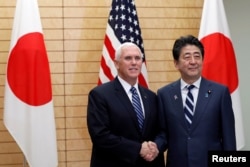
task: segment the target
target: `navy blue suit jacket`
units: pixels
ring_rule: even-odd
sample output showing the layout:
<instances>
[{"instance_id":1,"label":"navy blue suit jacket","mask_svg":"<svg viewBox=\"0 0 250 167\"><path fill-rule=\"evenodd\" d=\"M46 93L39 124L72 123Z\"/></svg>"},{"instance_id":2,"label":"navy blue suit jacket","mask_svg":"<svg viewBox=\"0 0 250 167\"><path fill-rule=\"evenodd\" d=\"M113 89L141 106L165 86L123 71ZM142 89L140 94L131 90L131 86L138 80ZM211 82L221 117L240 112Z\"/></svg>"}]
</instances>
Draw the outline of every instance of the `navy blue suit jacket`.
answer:
<instances>
[{"instance_id":1,"label":"navy blue suit jacket","mask_svg":"<svg viewBox=\"0 0 250 167\"><path fill-rule=\"evenodd\" d=\"M149 90L140 86L139 89L143 102L145 113L145 118L143 130L142 132L140 131L135 111L130 100L118 79L116 77L114 80L96 87L90 91L89 95L87 111L87 123L89 132L93 145L91 161L91 167L164 167L164 157L162 152L154 162L147 162L140 157L139 152L140 154L141 145L143 141L153 141L158 131L158 120L157 99L156 94Z\"/></svg>"},{"instance_id":2,"label":"navy blue suit jacket","mask_svg":"<svg viewBox=\"0 0 250 167\"><path fill-rule=\"evenodd\" d=\"M227 87L221 85L211 81L202 78L199 90L197 102L193 119L190 129L188 127L184 115L182 98L180 86L180 80L170 84L158 90L159 109L161 114L162 127L166 133L166 139L168 143L167 162L167 167L207 167L207 154L209 150L236 150L235 127L234 116L232 108L231 96Z\"/></svg>"}]
</instances>

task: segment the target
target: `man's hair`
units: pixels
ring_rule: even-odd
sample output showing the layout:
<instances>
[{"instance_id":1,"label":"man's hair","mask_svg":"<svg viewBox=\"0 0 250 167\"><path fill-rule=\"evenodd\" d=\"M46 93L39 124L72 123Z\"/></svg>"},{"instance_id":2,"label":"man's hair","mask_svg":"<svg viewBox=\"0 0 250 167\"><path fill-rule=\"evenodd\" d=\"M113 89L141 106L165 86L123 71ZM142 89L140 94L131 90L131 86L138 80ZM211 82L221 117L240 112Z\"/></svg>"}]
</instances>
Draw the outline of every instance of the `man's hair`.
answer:
<instances>
[{"instance_id":1,"label":"man's hair","mask_svg":"<svg viewBox=\"0 0 250 167\"><path fill-rule=\"evenodd\" d=\"M202 55L202 59L204 59L204 47L202 43L198 40L199 39L191 35L186 35L188 36L181 36L180 38L176 39L176 40L173 46L172 52L174 60L178 60L180 55L181 49L187 45L193 45L197 46L200 50Z\"/></svg>"},{"instance_id":2,"label":"man's hair","mask_svg":"<svg viewBox=\"0 0 250 167\"><path fill-rule=\"evenodd\" d=\"M127 47L133 46L137 47L140 53L141 57L143 56L141 51L139 47L135 44L131 42L124 42L126 43L122 43L117 49L115 53L115 60L119 60L122 53L122 50Z\"/></svg>"}]
</instances>

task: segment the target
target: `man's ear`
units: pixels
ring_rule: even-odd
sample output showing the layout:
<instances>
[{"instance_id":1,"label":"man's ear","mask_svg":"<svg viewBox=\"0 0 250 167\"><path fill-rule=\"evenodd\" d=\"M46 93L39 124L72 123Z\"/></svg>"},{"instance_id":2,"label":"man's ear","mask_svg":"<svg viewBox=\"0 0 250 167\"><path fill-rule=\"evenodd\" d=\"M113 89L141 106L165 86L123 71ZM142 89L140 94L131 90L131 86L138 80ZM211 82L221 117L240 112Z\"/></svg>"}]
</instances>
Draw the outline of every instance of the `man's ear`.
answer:
<instances>
[{"instance_id":1,"label":"man's ear","mask_svg":"<svg viewBox=\"0 0 250 167\"><path fill-rule=\"evenodd\" d=\"M178 65L178 61L176 60L174 60L174 65L176 69L179 69Z\"/></svg>"},{"instance_id":2,"label":"man's ear","mask_svg":"<svg viewBox=\"0 0 250 167\"><path fill-rule=\"evenodd\" d=\"M114 64L117 70L119 69L119 62L116 60L114 60Z\"/></svg>"}]
</instances>

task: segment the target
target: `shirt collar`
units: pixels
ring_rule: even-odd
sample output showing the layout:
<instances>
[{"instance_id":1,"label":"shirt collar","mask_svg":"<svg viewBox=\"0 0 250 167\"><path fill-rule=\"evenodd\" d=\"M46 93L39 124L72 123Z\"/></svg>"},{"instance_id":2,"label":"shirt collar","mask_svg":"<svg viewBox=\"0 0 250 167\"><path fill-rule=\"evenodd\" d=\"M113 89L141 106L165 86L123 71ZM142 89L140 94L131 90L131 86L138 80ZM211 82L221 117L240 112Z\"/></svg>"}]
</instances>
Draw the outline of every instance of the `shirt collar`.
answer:
<instances>
[{"instance_id":1,"label":"shirt collar","mask_svg":"<svg viewBox=\"0 0 250 167\"><path fill-rule=\"evenodd\" d=\"M199 89L201 81L201 77L198 77L200 78L193 83L191 84L193 85L197 88ZM182 78L180 82L181 82L181 90L182 90L187 86L189 86L188 82L187 84Z\"/></svg>"},{"instance_id":2,"label":"shirt collar","mask_svg":"<svg viewBox=\"0 0 250 167\"><path fill-rule=\"evenodd\" d=\"M126 81L120 77L119 76L117 77L123 87L127 93L129 93L132 86L131 85ZM133 87L135 87L138 91L138 83L137 81L135 85L133 85Z\"/></svg>"}]
</instances>

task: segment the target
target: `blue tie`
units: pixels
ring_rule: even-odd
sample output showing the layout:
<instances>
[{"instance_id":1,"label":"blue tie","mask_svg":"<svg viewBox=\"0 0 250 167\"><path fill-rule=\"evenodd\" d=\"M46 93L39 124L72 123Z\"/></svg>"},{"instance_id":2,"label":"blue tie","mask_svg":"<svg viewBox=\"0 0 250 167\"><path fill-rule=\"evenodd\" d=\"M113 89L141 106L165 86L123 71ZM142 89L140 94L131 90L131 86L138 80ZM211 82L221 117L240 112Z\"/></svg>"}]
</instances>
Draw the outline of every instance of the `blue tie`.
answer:
<instances>
[{"instance_id":1,"label":"blue tie","mask_svg":"<svg viewBox=\"0 0 250 167\"><path fill-rule=\"evenodd\" d=\"M185 103L184 110L185 117L187 121L188 125L189 128L191 126L194 113L194 101L193 96L191 92L191 88L192 90L195 86L193 85L191 85L187 87L188 91Z\"/></svg>"},{"instance_id":2,"label":"blue tie","mask_svg":"<svg viewBox=\"0 0 250 167\"><path fill-rule=\"evenodd\" d=\"M140 129L142 130L143 126L144 118L141 104L139 96L135 87L132 87L130 90L132 94L132 104L137 115L137 117Z\"/></svg>"}]
</instances>

